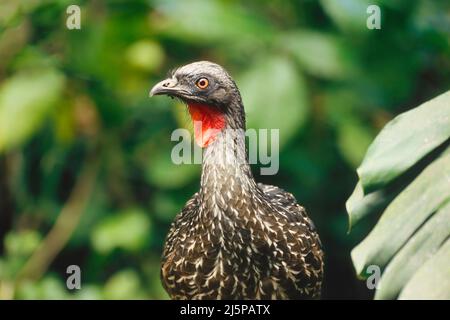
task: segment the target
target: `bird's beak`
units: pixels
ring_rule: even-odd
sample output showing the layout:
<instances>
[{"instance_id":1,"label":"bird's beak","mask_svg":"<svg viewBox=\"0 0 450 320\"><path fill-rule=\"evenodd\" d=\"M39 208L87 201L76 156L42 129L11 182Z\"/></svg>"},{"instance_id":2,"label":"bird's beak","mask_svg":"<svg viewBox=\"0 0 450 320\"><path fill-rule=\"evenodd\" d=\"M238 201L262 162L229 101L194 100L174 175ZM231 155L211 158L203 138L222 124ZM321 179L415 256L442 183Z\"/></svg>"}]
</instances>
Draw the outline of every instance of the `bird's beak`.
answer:
<instances>
[{"instance_id":1,"label":"bird's beak","mask_svg":"<svg viewBox=\"0 0 450 320\"><path fill-rule=\"evenodd\" d=\"M163 94L172 95L176 95L178 91L177 84L177 80L173 78L169 78L162 81L158 83L153 87L149 93L150 98L151 97L157 95L165 95Z\"/></svg>"}]
</instances>

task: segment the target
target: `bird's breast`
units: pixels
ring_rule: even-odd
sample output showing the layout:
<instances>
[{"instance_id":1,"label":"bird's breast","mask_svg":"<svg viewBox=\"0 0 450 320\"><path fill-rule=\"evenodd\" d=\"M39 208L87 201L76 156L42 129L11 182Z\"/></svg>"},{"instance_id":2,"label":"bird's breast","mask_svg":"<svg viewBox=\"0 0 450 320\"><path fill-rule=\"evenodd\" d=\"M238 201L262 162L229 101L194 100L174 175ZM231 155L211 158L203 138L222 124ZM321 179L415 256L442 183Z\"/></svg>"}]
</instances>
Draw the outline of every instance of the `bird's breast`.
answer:
<instances>
[{"instance_id":1,"label":"bird's breast","mask_svg":"<svg viewBox=\"0 0 450 320\"><path fill-rule=\"evenodd\" d=\"M189 228L177 231L188 235L182 242L178 241L166 255L162 268L162 277L166 288L173 298L220 299L281 299L303 294L297 283L302 276L309 272L306 267L304 255L302 251L302 240L290 231L287 236L281 231L289 226L283 226L275 219L262 220L250 215L242 215L237 219L233 210L229 212L221 211L205 214L211 219L197 223L195 228Z\"/></svg>"}]
</instances>

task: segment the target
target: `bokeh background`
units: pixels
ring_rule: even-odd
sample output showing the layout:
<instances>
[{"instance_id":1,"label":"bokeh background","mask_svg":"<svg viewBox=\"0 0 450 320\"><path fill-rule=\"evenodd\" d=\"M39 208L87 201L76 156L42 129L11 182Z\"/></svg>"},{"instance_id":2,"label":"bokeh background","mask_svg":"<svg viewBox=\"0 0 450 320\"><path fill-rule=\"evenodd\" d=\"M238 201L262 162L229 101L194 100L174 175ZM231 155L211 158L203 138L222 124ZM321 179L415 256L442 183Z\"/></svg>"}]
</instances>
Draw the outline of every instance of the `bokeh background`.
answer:
<instances>
[{"instance_id":1,"label":"bokeh background","mask_svg":"<svg viewBox=\"0 0 450 320\"><path fill-rule=\"evenodd\" d=\"M450 89L450 10L448 1L398 0L244 1L162 1L152 0L76 1L1 0L0 5L0 299L113 299L124 298L167 299L159 280L159 264L162 245L170 224L185 202L199 187L200 165L173 165L170 159L170 133L178 127L192 127L184 106L165 98L148 98L148 90L172 68L197 60L205 59L223 64L235 78L241 90L247 111L248 128L279 128L281 141L280 170L276 176L260 176L254 167L257 180L283 187L293 193L307 209L317 225L326 253L326 273L323 298L371 298L373 294L356 277L350 259L350 250L369 230L372 222L364 221L349 234L345 204L357 180L355 172L369 144L385 123L396 115ZM70 291L66 287L66 267L73 264L81 266L83 289ZM378 4L382 11L381 30L369 30L366 26L368 4ZM66 9L71 3L81 6L81 30L68 30Z\"/></svg>"}]
</instances>

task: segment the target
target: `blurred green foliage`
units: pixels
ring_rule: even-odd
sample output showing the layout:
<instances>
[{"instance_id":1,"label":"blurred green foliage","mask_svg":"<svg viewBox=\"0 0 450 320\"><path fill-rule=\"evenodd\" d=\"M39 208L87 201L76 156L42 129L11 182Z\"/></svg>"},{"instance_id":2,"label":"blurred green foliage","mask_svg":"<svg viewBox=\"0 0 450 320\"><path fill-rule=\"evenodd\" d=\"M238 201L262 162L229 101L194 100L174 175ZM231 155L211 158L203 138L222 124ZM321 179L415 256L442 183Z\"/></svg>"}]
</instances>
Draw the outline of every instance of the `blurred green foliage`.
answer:
<instances>
[{"instance_id":1,"label":"blurred green foliage","mask_svg":"<svg viewBox=\"0 0 450 320\"><path fill-rule=\"evenodd\" d=\"M393 116L448 89L450 82L450 23L448 2L419 0L370 0L382 8L382 30L366 29L368 1L352 0L290 1L221 1L103 0L81 1L57 0L4 0L0 5L0 298L78 298L82 299L167 298L159 280L159 264L162 245L170 223L186 201L198 189L199 165L176 166L170 160L170 132L179 126L192 127L182 105L163 98L148 99L148 89L172 68L195 60L208 59L224 65L235 78L243 96L250 128L279 128L281 141L280 170L279 175L258 177L260 181L278 185L294 193L315 221L324 244L327 260L324 298L364 298L373 295L356 279L350 258L350 250L369 230L372 221L362 221L348 236L345 203L356 181L355 171L374 136ZM78 264L82 271L82 289L74 292L66 290L67 265ZM67 6L78 3L81 8L81 30L69 30L65 27ZM92 181L92 192L82 192ZM27 265L31 260L41 265ZM42 253L55 252L54 257Z\"/></svg>"}]
</instances>

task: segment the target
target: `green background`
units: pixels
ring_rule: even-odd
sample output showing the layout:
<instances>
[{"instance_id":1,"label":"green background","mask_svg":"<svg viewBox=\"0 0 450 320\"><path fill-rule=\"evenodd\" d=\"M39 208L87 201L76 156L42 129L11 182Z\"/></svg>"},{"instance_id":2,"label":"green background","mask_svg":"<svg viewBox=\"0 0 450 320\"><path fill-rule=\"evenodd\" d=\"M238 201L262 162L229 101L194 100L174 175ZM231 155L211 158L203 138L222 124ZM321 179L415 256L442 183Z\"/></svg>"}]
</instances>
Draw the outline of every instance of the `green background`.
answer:
<instances>
[{"instance_id":1,"label":"green background","mask_svg":"<svg viewBox=\"0 0 450 320\"><path fill-rule=\"evenodd\" d=\"M5 0L0 6L0 299L60 298L105 299L130 298L167 299L159 279L159 264L162 245L171 221L199 186L200 165L173 165L170 159L172 130L180 127L193 128L184 106L167 98L148 98L148 90L172 68L197 60L211 60L227 68L238 84L245 104L249 128L280 128L280 172L275 176L259 176L258 167L254 167L257 180L279 186L293 193L314 219L327 255L323 298L370 298L374 293L356 278L349 252L369 231L374 221L361 221L349 235L345 203L357 180L355 171L376 134L394 116L448 90L450 83L450 9L446 1L406 0L377 1L355 0L291 1L105 1L21 1ZM66 267L79 264L82 272L82 290L66 290ZM368 4L377 4L381 7L382 21L380 30L369 30L366 26ZM81 30L68 30L66 9L71 3L81 6Z\"/></svg>"}]
</instances>

